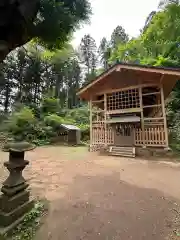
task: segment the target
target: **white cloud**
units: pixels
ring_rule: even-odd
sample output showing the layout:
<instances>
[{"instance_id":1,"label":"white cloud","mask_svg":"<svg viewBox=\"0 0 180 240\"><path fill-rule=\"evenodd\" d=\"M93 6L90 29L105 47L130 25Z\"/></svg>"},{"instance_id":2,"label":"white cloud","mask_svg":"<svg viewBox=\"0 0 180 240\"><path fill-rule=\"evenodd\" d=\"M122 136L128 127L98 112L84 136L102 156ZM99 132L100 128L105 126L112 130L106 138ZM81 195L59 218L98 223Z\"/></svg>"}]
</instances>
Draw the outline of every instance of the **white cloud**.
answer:
<instances>
[{"instance_id":1,"label":"white cloud","mask_svg":"<svg viewBox=\"0 0 180 240\"><path fill-rule=\"evenodd\" d=\"M100 39L105 36L109 39L114 28L118 25L120 25L124 27L127 33L131 36L137 36L142 28L148 15L151 11L156 10L159 2L159 0L91 0L93 15L91 18L91 25L85 25L79 30L74 34L74 38L72 42L74 46L79 45L82 37L86 34L91 34L92 37L95 38L96 42L99 43Z\"/></svg>"}]
</instances>

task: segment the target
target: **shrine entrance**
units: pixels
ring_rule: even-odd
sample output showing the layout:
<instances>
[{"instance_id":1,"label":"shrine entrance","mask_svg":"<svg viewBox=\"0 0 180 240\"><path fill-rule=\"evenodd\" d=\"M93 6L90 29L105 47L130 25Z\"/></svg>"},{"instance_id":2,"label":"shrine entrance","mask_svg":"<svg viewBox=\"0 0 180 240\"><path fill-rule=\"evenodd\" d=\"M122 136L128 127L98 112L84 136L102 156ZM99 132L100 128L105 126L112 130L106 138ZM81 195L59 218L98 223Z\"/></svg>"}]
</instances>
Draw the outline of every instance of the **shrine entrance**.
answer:
<instances>
[{"instance_id":1,"label":"shrine entrance","mask_svg":"<svg viewBox=\"0 0 180 240\"><path fill-rule=\"evenodd\" d=\"M114 135L114 145L119 146L125 147L126 146L134 146L134 125L132 124L117 124L119 123L115 124L114 129L115 134Z\"/></svg>"}]
</instances>

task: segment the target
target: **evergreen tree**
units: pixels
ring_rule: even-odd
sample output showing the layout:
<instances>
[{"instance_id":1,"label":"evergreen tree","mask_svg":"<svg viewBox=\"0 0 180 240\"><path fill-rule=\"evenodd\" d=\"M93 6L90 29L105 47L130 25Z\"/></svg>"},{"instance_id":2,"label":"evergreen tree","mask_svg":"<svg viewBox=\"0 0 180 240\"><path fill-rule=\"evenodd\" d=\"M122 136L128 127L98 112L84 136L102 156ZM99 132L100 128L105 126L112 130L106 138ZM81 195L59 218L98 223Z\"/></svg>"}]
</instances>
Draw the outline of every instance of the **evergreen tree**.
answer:
<instances>
[{"instance_id":1,"label":"evergreen tree","mask_svg":"<svg viewBox=\"0 0 180 240\"><path fill-rule=\"evenodd\" d=\"M123 44L127 42L128 40L128 36L125 31L125 29L121 26L117 26L114 30L111 36L111 45L114 50L119 44Z\"/></svg>"},{"instance_id":2,"label":"evergreen tree","mask_svg":"<svg viewBox=\"0 0 180 240\"><path fill-rule=\"evenodd\" d=\"M95 73L95 71L97 64L97 48L95 40L88 34L83 37L81 41L79 51L80 49L80 58L82 59L82 63L86 66L86 76L90 76L90 75ZM87 81L89 80L89 77L86 77Z\"/></svg>"},{"instance_id":3,"label":"evergreen tree","mask_svg":"<svg viewBox=\"0 0 180 240\"><path fill-rule=\"evenodd\" d=\"M106 38L105 37L103 38L102 39L100 43L99 50L100 62L103 66L103 67L105 70L108 69L109 65L108 62L111 56L111 50L110 45Z\"/></svg>"}]
</instances>

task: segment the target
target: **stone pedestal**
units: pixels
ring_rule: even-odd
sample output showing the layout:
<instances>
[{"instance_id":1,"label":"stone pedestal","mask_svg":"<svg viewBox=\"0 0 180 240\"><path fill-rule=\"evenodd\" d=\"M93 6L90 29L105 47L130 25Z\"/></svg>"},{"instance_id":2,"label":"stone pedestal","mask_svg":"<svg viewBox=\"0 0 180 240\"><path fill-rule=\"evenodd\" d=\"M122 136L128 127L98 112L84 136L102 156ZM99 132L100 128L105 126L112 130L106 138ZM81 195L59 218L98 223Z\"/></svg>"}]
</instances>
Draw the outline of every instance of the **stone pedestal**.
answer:
<instances>
[{"instance_id":1,"label":"stone pedestal","mask_svg":"<svg viewBox=\"0 0 180 240\"><path fill-rule=\"evenodd\" d=\"M32 150L33 146L28 143L20 142L22 143L13 143L5 145L4 150L9 152L9 161L4 163L4 166L8 169L9 173L8 178L4 181L1 189L0 202L0 235L10 230L16 226L19 222L23 220L24 214L31 210L33 206L33 202L30 198L29 193L27 189L29 185L27 183L22 175L22 172L29 163L27 160L24 160L25 151Z\"/></svg>"}]
</instances>

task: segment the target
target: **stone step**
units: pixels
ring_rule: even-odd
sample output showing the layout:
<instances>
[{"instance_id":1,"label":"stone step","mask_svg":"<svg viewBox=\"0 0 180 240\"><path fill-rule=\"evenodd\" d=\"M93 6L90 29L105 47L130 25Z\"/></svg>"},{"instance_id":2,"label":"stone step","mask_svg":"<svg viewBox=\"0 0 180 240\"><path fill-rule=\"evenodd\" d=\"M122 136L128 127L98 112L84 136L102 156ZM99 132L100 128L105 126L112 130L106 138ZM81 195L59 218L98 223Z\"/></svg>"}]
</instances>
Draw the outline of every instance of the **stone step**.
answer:
<instances>
[{"instance_id":1,"label":"stone step","mask_svg":"<svg viewBox=\"0 0 180 240\"><path fill-rule=\"evenodd\" d=\"M110 156L111 155L116 156L131 157L135 157L135 148L133 147L125 147L111 146L109 149Z\"/></svg>"},{"instance_id":2,"label":"stone step","mask_svg":"<svg viewBox=\"0 0 180 240\"><path fill-rule=\"evenodd\" d=\"M129 147L123 146L125 147L117 146L109 146L112 147L115 149L132 149L134 147Z\"/></svg>"},{"instance_id":3,"label":"stone step","mask_svg":"<svg viewBox=\"0 0 180 240\"><path fill-rule=\"evenodd\" d=\"M124 153L119 154L115 153L111 153L111 156L117 156L121 157L134 158L136 156L132 155L128 155Z\"/></svg>"},{"instance_id":4,"label":"stone step","mask_svg":"<svg viewBox=\"0 0 180 240\"><path fill-rule=\"evenodd\" d=\"M113 149L110 151L123 152L130 152L131 154L132 150L133 149Z\"/></svg>"}]
</instances>

